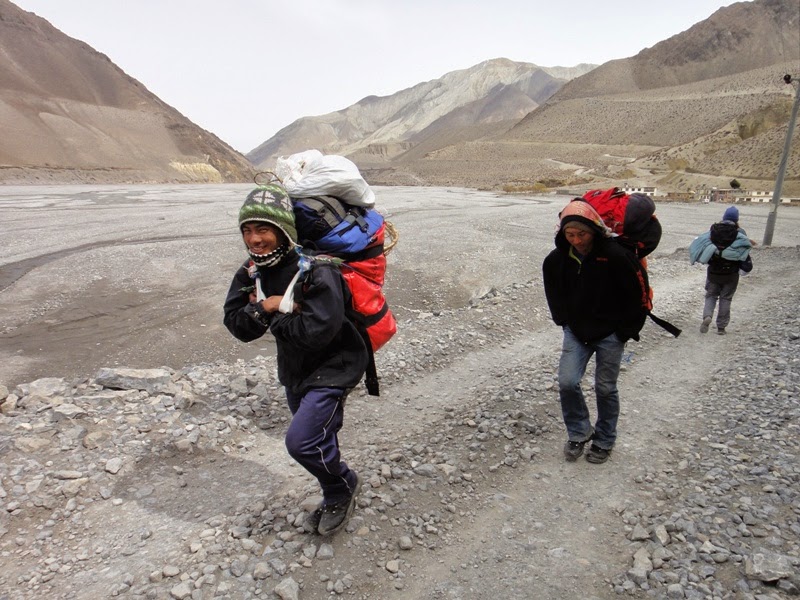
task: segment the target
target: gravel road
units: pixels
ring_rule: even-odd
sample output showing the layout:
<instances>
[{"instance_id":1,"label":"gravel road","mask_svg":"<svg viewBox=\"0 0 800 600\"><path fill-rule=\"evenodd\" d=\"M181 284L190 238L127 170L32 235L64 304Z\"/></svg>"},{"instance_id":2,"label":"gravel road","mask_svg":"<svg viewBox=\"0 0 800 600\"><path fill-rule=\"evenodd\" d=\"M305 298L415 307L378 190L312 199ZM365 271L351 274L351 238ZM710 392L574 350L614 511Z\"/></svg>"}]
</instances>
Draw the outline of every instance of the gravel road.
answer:
<instances>
[{"instance_id":1,"label":"gravel road","mask_svg":"<svg viewBox=\"0 0 800 600\"><path fill-rule=\"evenodd\" d=\"M799 210L781 207L773 247L754 251L754 272L740 282L728 336L698 333L704 271L687 263L685 247L725 210L719 205L659 204L665 238L649 264L658 314L685 329L677 340L648 323L641 342L628 344L621 384L620 439L608 464L565 463L560 453L564 437L554 379L561 334L549 320L541 284L540 263L551 247L556 214L569 198L504 196L464 189L376 188L379 206L400 232L400 242L390 255L387 294L400 323L399 333L378 355L382 398L353 393L341 437L345 456L367 482L348 530L328 540L307 535L296 527L316 500L312 480L289 460L281 443L289 416L277 384L270 340L244 345L232 340L220 324L222 298L243 250L233 223L248 186L100 187L0 189L0 211L5 229L0 248L0 457L0 599L65 598L325 598L336 595L365 599L611 598L776 599L798 594L800 555L799 447L800 350ZM762 238L767 206L742 206L741 224L755 240Z\"/></svg>"}]
</instances>

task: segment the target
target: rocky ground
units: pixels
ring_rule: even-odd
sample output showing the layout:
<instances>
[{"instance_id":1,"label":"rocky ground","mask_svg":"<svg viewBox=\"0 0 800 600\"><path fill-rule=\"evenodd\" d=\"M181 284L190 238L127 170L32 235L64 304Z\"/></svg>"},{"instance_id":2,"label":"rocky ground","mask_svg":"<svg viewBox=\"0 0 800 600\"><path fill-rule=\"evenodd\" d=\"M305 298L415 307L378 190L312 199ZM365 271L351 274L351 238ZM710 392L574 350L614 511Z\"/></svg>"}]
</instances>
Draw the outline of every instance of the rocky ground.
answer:
<instances>
[{"instance_id":1,"label":"rocky ground","mask_svg":"<svg viewBox=\"0 0 800 600\"><path fill-rule=\"evenodd\" d=\"M345 457L366 481L348 529L327 539L305 533L300 524L319 499L314 482L286 456L281 440L289 418L270 353L239 360L111 366L95 356L96 368L73 374L54 366L51 375L0 387L0 596L1 600L44 598L242 598L477 599L670 598L760 600L786 598L800 593L800 473L798 431L800 380L800 321L795 310L800 294L796 265L800 255L793 211L781 212L780 246L754 252L755 271L741 281L728 336L698 333L704 271L687 263L685 249L693 221L717 213L716 207L660 206L666 236L650 267L658 314L685 328L676 340L649 322L640 343L628 344L621 381L622 411L619 441L608 464L566 463L560 453L564 438L554 379L561 337L548 318L539 271L561 200L498 199L493 196L446 194L436 198L439 212L448 201L462 241L425 238L432 207L416 190L386 202L403 235L389 265L396 277L388 292L401 322L398 335L377 355L383 395L375 400L359 389L350 396L341 440ZM756 237L763 216L752 206L750 234ZM6 297L24 292L25 277L2 292ZM93 352L88 343L74 351Z\"/></svg>"}]
</instances>

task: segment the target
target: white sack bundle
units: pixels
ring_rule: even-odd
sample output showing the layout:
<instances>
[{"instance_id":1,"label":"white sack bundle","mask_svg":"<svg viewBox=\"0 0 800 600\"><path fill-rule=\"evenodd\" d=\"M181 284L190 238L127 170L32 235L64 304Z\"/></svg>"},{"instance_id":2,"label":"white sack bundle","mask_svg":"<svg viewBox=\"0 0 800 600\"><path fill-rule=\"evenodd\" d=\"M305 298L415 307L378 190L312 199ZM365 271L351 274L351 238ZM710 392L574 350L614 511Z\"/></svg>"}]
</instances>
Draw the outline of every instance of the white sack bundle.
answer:
<instances>
[{"instance_id":1,"label":"white sack bundle","mask_svg":"<svg viewBox=\"0 0 800 600\"><path fill-rule=\"evenodd\" d=\"M336 155L324 155L317 150L309 150L300 153L279 157L276 162L275 172L287 191L290 197L303 198L325 195L336 197L349 204L365 207L372 207L375 202L374 194L354 163L345 157Z\"/></svg>"}]
</instances>

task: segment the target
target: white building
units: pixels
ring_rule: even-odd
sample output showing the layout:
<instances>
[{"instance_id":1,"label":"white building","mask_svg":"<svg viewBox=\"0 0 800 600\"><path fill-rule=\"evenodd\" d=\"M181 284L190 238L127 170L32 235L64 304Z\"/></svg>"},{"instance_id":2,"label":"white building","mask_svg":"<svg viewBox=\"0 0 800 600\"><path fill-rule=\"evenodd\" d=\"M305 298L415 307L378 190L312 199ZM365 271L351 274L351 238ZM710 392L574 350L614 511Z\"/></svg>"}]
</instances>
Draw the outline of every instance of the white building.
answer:
<instances>
[{"instance_id":1,"label":"white building","mask_svg":"<svg viewBox=\"0 0 800 600\"><path fill-rule=\"evenodd\" d=\"M745 203L771 203L773 194L773 191L762 191L734 189L721 189L714 188L700 192L699 199L704 202ZM781 196L781 204L795 204L800 203L800 199L796 198Z\"/></svg>"},{"instance_id":2,"label":"white building","mask_svg":"<svg viewBox=\"0 0 800 600\"><path fill-rule=\"evenodd\" d=\"M628 194L637 193L643 194L651 197L657 195L657 187L648 186L636 187L630 186L626 183L622 188L624 192Z\"/></svg>"},{"instance_id":3,"label":"white building","mask_svg":"<svg viewBox=\"0 0 800 600\"><path fill-rule=\"evenodd\" d=\"M755 191L743 190L738 192L732 200L737 203L740 202L763 203L769 203L772 201L773 191ZM788 204L797 203L800 199L782 196L779 201L783 204Z\"/></svg>"},{"instance_id":4,"label":"white building","mask_svg":"<svg viewBox=\"0 0 800 600\"><path fill-rule=\"evenodd\" d=\"M767 192L765 191L754 191L746 191L745 195L735 198L736 202L742 201L745 202L747 201L752 202L771 202L773 193L772 191Z\"/></svg>"}]
</instances>

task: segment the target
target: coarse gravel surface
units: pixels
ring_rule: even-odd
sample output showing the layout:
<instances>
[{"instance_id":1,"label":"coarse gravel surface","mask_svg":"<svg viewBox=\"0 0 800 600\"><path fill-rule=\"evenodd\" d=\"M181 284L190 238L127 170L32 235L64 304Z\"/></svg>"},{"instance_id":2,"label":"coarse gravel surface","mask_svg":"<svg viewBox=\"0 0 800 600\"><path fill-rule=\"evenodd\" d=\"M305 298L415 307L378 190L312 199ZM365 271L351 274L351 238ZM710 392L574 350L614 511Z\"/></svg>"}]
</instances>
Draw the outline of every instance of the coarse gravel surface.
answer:
<instances>
[{"instance_id":1,"label":"coarse gravel surface","mask_svg":"<svg viewBox=\"0 0 800 600\"><path fill-rule=\"evenodd\" d=\"M290 416L278 382L270 341L239 344L221 326L221 304L233 271L244 257L234 218L248 186L6 188L0 191L0 211L5 227L0 252L0 599L185 599L326 598L391 599L668 598L762 600L793 597L800 586L800 409L799 210L781 207L772 248L755 248L753 273L741 279L727 336L699 333L705 269L688 263L686 246L725 210L720 204L658 204L665 237L649 264L657 314L685 329L677 340L648 322L639 341L627 344L620 384L622 409L618 442L607 464L565 463L562 454L564 435L555 380L561 333L549 319L541 282L541 262L551 247L556 216L569 197L521 197L451 188L376 188L379 207L399 231L399 242L390 254L386 293L399 321L399 333L377 356L382 392L376 400L359 388L350 395L341 440L344 457L366 482L347 529L327 539L302 532L302 520L319 500L316 483L287 457L282 440ZM762 238L768 207L741 205L742 225L756 241Z\"/></svg>"}]
</instances>

